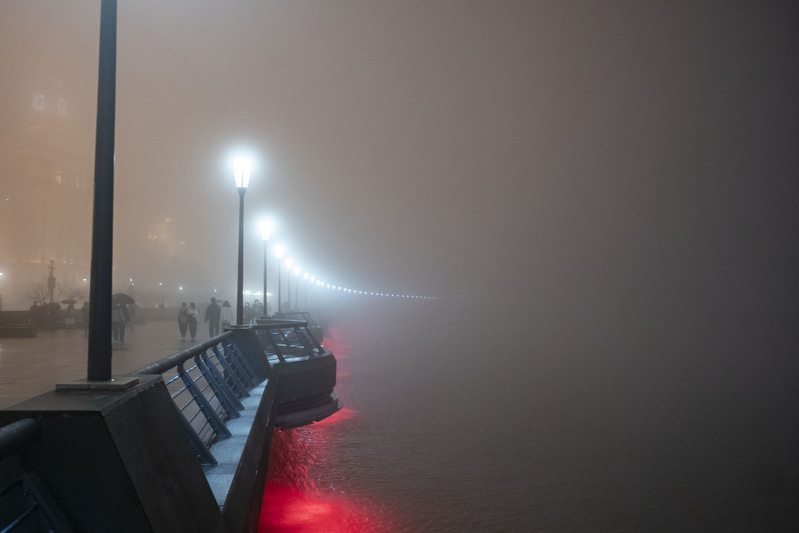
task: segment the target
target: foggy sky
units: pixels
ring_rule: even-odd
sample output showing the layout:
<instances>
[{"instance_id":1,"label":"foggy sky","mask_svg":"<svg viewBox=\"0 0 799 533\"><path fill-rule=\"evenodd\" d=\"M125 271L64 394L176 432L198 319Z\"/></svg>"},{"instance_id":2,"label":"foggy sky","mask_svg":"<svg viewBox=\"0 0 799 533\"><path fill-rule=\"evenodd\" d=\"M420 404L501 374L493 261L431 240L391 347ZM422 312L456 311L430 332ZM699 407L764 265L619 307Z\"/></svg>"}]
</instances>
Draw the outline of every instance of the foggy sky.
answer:
<instances>
[{"instance_id":1,"label":"foggy sky","mask_svg":"<svg viewBox=\"0 0 799 533\"><path fill-rule=\"evenodd\" d=\"M250 147L260 158L245 199L247 224L245 276L257 289L262 275L262 247L253 223L265 212L279 220L278 238L318 277L348 287L439 296L501 296L584 306L613 298L634 308L652 303L675 311L687 307L758 309L792 305L798 295L796 246L799 101L799 19L795 3L776 2L300 1L120 1L118 22L115 276L139 276L149 265L143 233L153 222L171 217L187 245L173 268L195 272L211 285L234 285L238 199L226 157L238 146ZM100 2L7 0L0 4L0 142L14 141L25 121L25 106L37 83L56 75L63 79L76 129L74 142L93 159Z\"/></svg>"}]
</instances>

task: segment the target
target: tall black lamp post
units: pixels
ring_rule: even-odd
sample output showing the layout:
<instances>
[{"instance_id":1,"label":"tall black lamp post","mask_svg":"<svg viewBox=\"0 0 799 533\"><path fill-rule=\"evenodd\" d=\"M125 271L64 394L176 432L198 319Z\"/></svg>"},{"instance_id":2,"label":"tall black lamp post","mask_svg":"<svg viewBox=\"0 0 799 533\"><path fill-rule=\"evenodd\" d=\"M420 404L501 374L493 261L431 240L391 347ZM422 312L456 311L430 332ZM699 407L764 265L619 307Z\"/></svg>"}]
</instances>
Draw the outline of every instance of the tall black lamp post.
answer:
<instances>
[{"instance_id":1,"label":"tall black lamp post","mask_svg":"<svg viewBox=\"0 0 799 533\"><path fill-rule=\"evenodd\" d=\"M294 307L291 309L297 310L299 307L299 273L301 269L298 265L295 265L293 273L296 278L295 283L295 298Z\"/></svg>"},{"instance_id":2,"label":"tall black lamp post","mask_svg":"<svg viewBox=\"0 0 799 533\"><path fill-rule=\"evenodd\" d=\"M281 313L281 305L282 297L281 288L282 286L281 281L282 259L285 249L283 245L277 245L275 249L275 254L278 261L278 290L277 294L278 298L278 305L277 310L278 314Z\"/></svg>"},{"instance_id":3,"label":"tall black lamp post","mask_svg":"<svg viewBox=\"0 0 799 533\"><path fill-rule=\"evenodd\" d=\"M286 260L287 276L287 295L288 311L291 312L291 280L293 264L293 259L289 258Z\"/></svg>"},{"instance_id":4,"label":"tall black lamp post","mask_svg":"<svg viewBox=\"0 0 799 533\"><path fill-rule=\"evenodd\" d=\"M268 317L268 298L267 269L268 247L268 243L270 236L272 226L270 221L266 220L262 222L260 227L263 244L264 254L263 283L263 296L264 316Z\"/></svg>"},{"instance_id":5,"label":"tall black lamp post","mask_svg":"<svg viewBox=\"0 0 799 533\"><path fill-rule=\"evenodd\" d=\"M239 195L239 228L238 251L237 299L237 324L242 326L243 322L243 231L244 197L249 183L251 168L251 160L244 158L237 158L234 162L234 173L236 185Z\"/></svg>"},{"instance_id":6,"label":"tall black lamp post","mask_svg":"<svg viewBox=\"0 0 799 533\"><path fill-rule=\"evenodd\" d=\"M111 381L111 315L113 227L115 117L116 50L117 34L116 30L117 12L117 0L103 0L101 7L98 87L96 126L94 191L90 298L90 314L88 344L88 381Z\"/></svg>"}]
</instances>

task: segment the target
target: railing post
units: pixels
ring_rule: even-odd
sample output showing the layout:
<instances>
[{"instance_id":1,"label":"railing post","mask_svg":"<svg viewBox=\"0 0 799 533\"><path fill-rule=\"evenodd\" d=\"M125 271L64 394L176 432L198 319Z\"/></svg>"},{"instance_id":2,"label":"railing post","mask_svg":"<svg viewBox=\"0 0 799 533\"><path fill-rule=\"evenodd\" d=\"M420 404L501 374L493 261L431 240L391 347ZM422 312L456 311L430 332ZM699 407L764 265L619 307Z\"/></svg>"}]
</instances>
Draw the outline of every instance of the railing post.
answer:
<instances>
[{"instance_id":1,"label":"railing post","mask_svg":"<svg viewBox=\"0 0 799 533\"><path fill-rule=\"evenodd\" d=\"M266 330L267 336L267 341L272 347L280 362L285 362L285 358L278 344L274 338L275 333L271 328ZM278 334L282 336L282 332L281 334L278 329Z\"/></svg>"},{"instance_id":2,"label":"railing post","mask_svg":"<svg viewBox=\"0 0 799 533\"><path fill-rule=\"evenodd\" d=\"M239 411L243 409L243 405L234 396L231 389L227 386L219 373L213 364L208 359L204 351L194 357L197 366L216 395L226 412L229 418L240 418Z\"/></svg>"},{"instance_id":3,"label":"railing post","mask_svg":"<svg viewBox=\"0 0 799 533\"><path fill-rule=\"evenodd\" d=\"M306 330L304 326L296 326L294 329L299 341L305 349L309 357L314 357L315 355L313 347L309 340L310 334L306 334Z\"/></svg>"},{"instance_id":4,"label":"railing post","mask_svg":"<svg viewBox=\"0 0 799 533\"><path fill-rule=\"evenodd\" d=\"M254 386L262 381L262 378L260 377L247 358L236 344L232 342L223 345L224 352L234 361L237 361L238 363L247 375L251 386Z\"/></svg>"},{"instance_id":5,"label":"railing post","mask_svg":"<svg viewBox=\"0 0 799 533\"><path fill-rule=\"evenodd\" d=\"M254 385L249 383L245 384L234 367L229 360L222 356L217 347L213 345L212 350L216 358L222 366L225 372L223 376L223 381L235 390L237 397L241 398L250 396L247 390L247 386L251 387Z\"/></svg>"},{"instance_id":6,"label":"railing post","mask_svg":"<svg viewBox=\"0 0 799 533\"><path fill-rule=\"evenodd\" d=\"M228 438L233 435L219 418L191 377L186 371L182 362L177 367L178 373L192 396L199 409L206 418L216 434L224 438Z\"/></svg>"},{"instance_id":7,"label":"railing post","mask_svg":"<svg viewBox=\"0 0 799 533\"><path fill-rule=\"evenodd\" d=\"M183 426L186 430L192 447L196 453L200 464L217 466L218 462L210 450L202 441L202 440L185 416L180 412L180 418Z\"/></svg>"}]
</instances>

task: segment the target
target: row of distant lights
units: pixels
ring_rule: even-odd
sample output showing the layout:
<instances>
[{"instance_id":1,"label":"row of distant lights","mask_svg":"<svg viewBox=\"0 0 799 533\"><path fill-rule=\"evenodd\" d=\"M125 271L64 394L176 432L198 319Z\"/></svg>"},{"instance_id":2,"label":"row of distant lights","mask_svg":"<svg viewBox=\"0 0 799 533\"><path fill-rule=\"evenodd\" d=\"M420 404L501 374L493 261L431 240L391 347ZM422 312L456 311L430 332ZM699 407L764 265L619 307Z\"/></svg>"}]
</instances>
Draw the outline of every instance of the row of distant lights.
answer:
<instances>
[{"instance_id":1,"label":"row of distant lights","mask_svg":"<svg viewBox=\"0 0 799 533\"><path fill-rule=\"evenodd\" d=\"M309 281L320 287L351 294L385 297L414 299L429 300L436 300L440 298L429 296L412 295L402 294L385 293L352 289L351 289L322 282L323 281L314 281L312 279Z\"/></svg>"},{"instance_id":2,"label":"row of distant lights","mask_svg":"<svg viewBox=\"0 0 799 533\"><path fill-rule=\"evenodd\" d=\"M438 300L439 297L389 293L359 290L344 287L318 280L307 272L303 272L303 278L304 280L318 287L349 294L358 295L398 298L421 300ZM285 248L284 244L279 244L274 247L274 253L281 265L286 267L290 273L298 277L301 270L291 258L283 259ZM269 241L270 235L274 226L273 222L269 220L263 220L260 225L261 236L264 241Z\"/></svg>"},{"instance_id":3,"label":"row of distant lights","mask_svg":"<svg viewBox=\"0 0 799 533\"><path fill-rule=\"evenodd\" d=\"M315 277L306 272L303 275L304 280L317 287L339 292L356 295L360 295L384 297L399 298L422 300L438 300L439 297L378 292L361 290L348 288L324 282L324 281L315 279ZM298 276L300 271L299 267L296 267L292 270L290 266L293 262L289 259L284 263L295 276Z\"/></svg>"}]
</instances>

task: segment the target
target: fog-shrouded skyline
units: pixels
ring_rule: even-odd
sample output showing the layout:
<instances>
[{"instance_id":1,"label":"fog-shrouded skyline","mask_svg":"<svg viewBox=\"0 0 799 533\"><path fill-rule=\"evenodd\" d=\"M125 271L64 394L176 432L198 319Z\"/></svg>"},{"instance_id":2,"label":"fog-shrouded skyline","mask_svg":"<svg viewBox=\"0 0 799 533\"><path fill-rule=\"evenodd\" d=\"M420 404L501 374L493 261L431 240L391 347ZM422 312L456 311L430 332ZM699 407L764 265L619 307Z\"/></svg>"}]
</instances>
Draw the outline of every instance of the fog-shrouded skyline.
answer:
<instances>
[{"instance_id":1,"label":"fog-shrouded skyline","mask_svg":"<svg viewBox=\"0 0 799 533\"><path fill-rule=\"evenodd\" d=\"M203 297L213 287L234 294L238 202L229 160L238 149L247 149L257 158L246 200L245 285L260 289L263 251L255 223L267 213L279 223L273 240L286 242L289 254L320 279L358 289L436 296L510 298L521 303L589 307L598 302L616 302L629 312L655 305L664 310L790 310L797 296L796 202L798 197L799 49L796 6L788 2L532 2L518 1L366 2L203 2L119 2L118 21L114 279L191 279ZM100 2L35 0L0 3L0 137L6 159L31 123L36 95L62 94L72 153L84 154L92 183ZM168 261L154 261L150 233L166 223L172 243ZM83 222L62 230L90 238L91 227ZM4 164L3 190L21 179ZM12 231L27 231L23 220Z\"/></svg>"}]
</instances>

